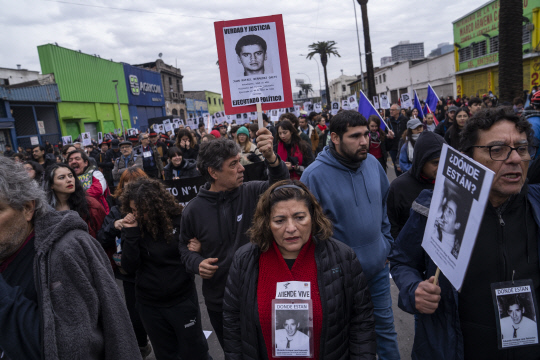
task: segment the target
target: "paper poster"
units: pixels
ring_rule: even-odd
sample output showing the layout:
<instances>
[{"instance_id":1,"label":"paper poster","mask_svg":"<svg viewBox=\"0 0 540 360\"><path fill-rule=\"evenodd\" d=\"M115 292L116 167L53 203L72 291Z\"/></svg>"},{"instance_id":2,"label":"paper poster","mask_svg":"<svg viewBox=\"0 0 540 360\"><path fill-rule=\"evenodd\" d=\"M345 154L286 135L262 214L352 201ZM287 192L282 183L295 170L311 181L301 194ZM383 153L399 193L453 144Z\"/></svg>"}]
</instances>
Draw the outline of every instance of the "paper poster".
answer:
<instances>
[{"instance_id":1,"label":"paper poster","mask_svg":"<svg viewBox=\"0 0 540 360\"><path fill-rule=\"evenodd\" d=\"M165 132L166 133L170 131L172 132L173 130L173 124L172 124L170 123L165 123L167 124L163 124L163 125ZM176 125L178 124L174 124L175 125Z\"/></svg>"},{"instance_id":2,"label":"paper poster","mask_svg":"<svg viewBox=\"0 0 540 360\"><path fill-rule=\"evenodd\" d=\"M343 100L341 101L342 105L342 109L344 110L348 110L350 109L349 105L348 100Z\"/></svg>"},{"instance_id":3,"label":"paper poster","mask_svg":"<svg viewBox=\"0 0 540 360\"><path fill-rule=\"evenodd\" d=\"M103 141L103 136L102 132L98 132L98 143L100 146Z\"/></svg>"},{"instance_id":4,"label":"paper poster","mask_svg":"<svg viewBox=\"0 0 540 360\"><path fill-rule=\"evenodd\" d=\"M225 110L229 114L234 114L240 112L250 112L256 110L256 103L261 103L264 110L285 106L292 106L292 94L286 48L282 15L269 16L228 21L214 22Z\"/></svg>"},{"instance_id":5,"label":"paper poster","mask_svg":"<svg viewBox=\"0 0 540 360\"><path fill-rule=\"evenodd\" d=\"M517 347L534 345L538 344L538 309L532 280L518 280L491 284L492 294L494 300L498 337L498 348L503 349Z\"/></svg>"},{"instance_id":6,"label":"paper poster","mask_svg":"<svg viewBox=\"0 0 540 360\"><path fill-rule=\"evenodd\" d=\"M348 98L349 108L352 109L358 109L358 104L355 93L351 95L349 95Z\"/></svg>"},{"instance_id":7,"label":"paper poster","mask_svg":"<svg viewBox=\"0 0 540 360\"><path fill-rule=\"evenodd\" d=\"M129 130L128 128L127 134L128 132L128 136L136 136L138 131L136 130L138 129L131 128Z\"/></svg>"},{"instance_id":8,"label":"paper poster","mask_svg":"<svg viewBox=\"0 0 540 360\"><path fill-rule=\"evenodd\" d=\"M37 122L40 135L41 134L45 134L46 132L45 133L45 128L44 121L40 121L38 120Z\"/></svg>"},{"instance_id":9,"label":"paper poster","mask_svg":"<svg viewBox=\"0 0 540 360\"><path fill-rule=\"evenodd\" d=\"M298 105L294 105L294 112L293 112L297 117L300 116L300 106Z\"/></svg>"},{"instance_id":10,"label":"paper poster","mask_svg":"<svg viewBox=\"0 0 540 360\"><path fill-rule=\"evenodd\" d=\"M481 223L491 187L494 174L491 170L463 154L444 144L441 152L436 181L422 244L424 249L441 271L457 290L461 288Z\"/></svg>"},{"instance_id":11,"label":"paper poster","mask_svg":"<svg viewBox=\"0 0 540 360\"><path fill-rule=\"evenodd\" d=\"M272 327L273 357L298 357L309 358L313 357L313 345L314 341L313 337L312 310L312 300L300 300L274 299L272 302Z\"/></svg>"},{"instance_id":12,"label":"paper poster","mask_svg":"<svg viewBox=\"0 0 540 360\"><path fill-rule=\"evenodd\" d=\"M382 109L390 109L390 103L387 95L382 94L381 96L380 94L380 105Z\"/></svg>"},{"instance_id":13,"label":"paper poster","mask_svg":"<svg viewBox=\"0 0 540 360\"><path fill-rule=\"evenodd\" d=\"M62 140L63 146L67 145L71 145L72 143L72 136L62 136ZM34 144L33 144L31 145L36 145Z\"/></svg>"},{"instance_id":14,"label":"paper poster","mask_svg":"<svg viewBox=\"0 0 540 360\"><path fill-rule=\"evenodd\" d=\"M164 121L163 119L163 124L167 124L172 122L171 121L170 119L165 119ZM179 121L181 119L172 119L175 120Z\"/></svg>"},{"instance_id":15,"label":"paper poster","mask_svg":"<svg viewBox=\"0 0 540 360\"><path fill-rule=\"evenodd\" d=\"M404 93L402 94L401 95L401 108L403 108L408 109L413 107L412 99L409 93Z\"/></svg>"},{"instance_id":16,"label":"paper poster","mask_svg":"<svg viewBox=\"0 0 540 360\"><path fill-rule=\"evenodd\" d=\"M323 112L322 111L322 104L320 103L315 103L314 106L314 112L319 113Z\"/></svg>"},{"instance_id":17,"label":"paper poster","mask_svg":"<svg viewBox=\"0 0 540 360\"><path fill-rule=\"evenodd\" d=\"M196 129L197 125L197 119L195 118L190 118L188 119L187 120L187 126L191 128L192 129Z\"/></svg>"},{"instance_id":18,"label":"paper poster","mask_svg":"<svg viewBox=\"0 0 540 360\"><path fill-rule=\"evenodd\" d=\"M381 108L379 104L379 98L378 96L374 96L373 99L373 104L376 109L380 109Z\"/></svg>"},{"instance_id":19,"label":"paper poster","mask_svg":"<svg viewBox=\"0 0 540 360\"><path fill-rule=\"evenodd\" d=\"M336 115L338 112L340 108L340 106L339 102L332 102L331 113L332 115Z\"/></svg>"},{"instance_id":20,"label":"paper poster","mask_svg":"<svg viewBox=\"0 0 540 360\"><path fill-rule=\"evenodd\" d=\"M278 121L280 116L278 110L279 109L274 109L270 111L270 119L272 122L276 122Z\"/></svg>"},{"instance_id":21,"label":"paper poster","mask_svg":"<svg viewBox=\"0 0 540 360\"><path fill-rule=\"evenodd\" d=\"M87 146L91 146L92 145L91 136L90 132L86 132L81 134L82 143L83 147Z\"/></svg>"}]
</instances>

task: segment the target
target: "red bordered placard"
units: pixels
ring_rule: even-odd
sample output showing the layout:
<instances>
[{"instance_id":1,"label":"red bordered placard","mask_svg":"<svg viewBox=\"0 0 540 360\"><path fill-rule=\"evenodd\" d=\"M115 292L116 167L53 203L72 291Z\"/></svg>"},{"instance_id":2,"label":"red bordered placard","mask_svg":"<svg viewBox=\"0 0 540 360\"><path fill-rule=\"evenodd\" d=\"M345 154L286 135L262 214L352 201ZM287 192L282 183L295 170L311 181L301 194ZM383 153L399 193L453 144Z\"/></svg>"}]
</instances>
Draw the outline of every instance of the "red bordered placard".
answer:
<instances>
[{"instance_id":1,"label":"red bordered placard","mask_svg":"<svg viewBox=\"0 0 540 360\"><path fill-rule=\"evenodd\" d=\"M273 15L261 17L215 22L215 28L225 113L229 115L256 111L256 102L261 102L263 110L292 107L293 103L282 15Z\"/></svg>"}]
</instances>

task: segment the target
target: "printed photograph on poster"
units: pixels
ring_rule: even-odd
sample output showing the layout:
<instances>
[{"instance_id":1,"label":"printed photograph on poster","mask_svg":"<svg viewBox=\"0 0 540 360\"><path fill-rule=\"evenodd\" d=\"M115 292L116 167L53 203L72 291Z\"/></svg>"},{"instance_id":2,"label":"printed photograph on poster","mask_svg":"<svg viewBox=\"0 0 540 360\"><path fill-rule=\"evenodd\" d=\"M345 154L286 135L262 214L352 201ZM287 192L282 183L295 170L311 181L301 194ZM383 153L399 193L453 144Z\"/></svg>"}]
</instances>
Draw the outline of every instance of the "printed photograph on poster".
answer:
<instances>
[{"instance_id":1,"label":"printed photograph on poster","mask_svg":"<svg viewBox=\"0 0 540 360\"><path fill-rule=\"evenodd\" d=\"M289 108L285 110L290 113L294 113L295 109L294 105L293 107L289 107Z\"/></svg>"},{"instance_id":2,"label":"printed photograph on poster","mask_svg":"<svg viewBox=\"0 0 540 360\"><path fill-rule=\"evenodd\" d=\"M300 114L300 107L299 105L295 105L294 108L294 113L296 117L297 115L297 118Z\"/></svg>"},{"instance_id":3,"label":"printed photograph on poster","mask_svg":"<svg viewBox=\"0 0 540 360\"><path fill-rule=\"evenodd\" d=\"M98 132L98 144L100 145L103 141L103 136L102 132Z\"/></svg>"},{"instance_id":4,"label":"printed photograph on poster","mask_svg":"<svg viewBox=\"0 0 540 360\"><path fill-rule=\"evenodd\" d=\"M62 136L62 140L63 146L67 145L71 145L72 143L72 136Z\"/></svg>"},{"instance_id":5,"label":"printed photograph on poster","mask_svg":"<svg viewBox=\"0 0 540 360\"><path fill-rule=\"evenodd\" d=\"M173 127L171 126L174 124L168 123L167 123L163 125L164 127L164 129L166 133L170 131L172 132L173 131Z\"/></svg>"},{"instance_id":6,"label":"printed photograph on poster","mask_svg":"<svg viewBox=\"0 0 540 360\"><path fill-rule=\"evenodd\" d=\"M356 109L358 108L358 104L356 99L356 95L353 94L348 97L349 103L349 108L352 109Z\"/></svg>"},{"instance_id":7,"label":"printed photograph on poster","mask_svg":"<svg viewBox=\"0 0 540 360\"><path fill-rule=\"evenodd\" d=\"M277 109L272 109L274 110L270 110L270 120L273 122L277 122L279 120L279 116L280 116Z\"/></svg>"},{"instance_id":8,"label":"printed photograph on poster","mask_svg":"<svg viewBox=\"0 0 540 360\"><path fill-rule=\"evenodd\" d=\"M196 129L197 127L197 118L191 118L187 119L187 126L188 126L192 129Z\"/></svg>"},{"instance_id":9,"label":"printed photograph on poster","mask_svg":"<svg viewBox=\"0 0 540 360\"><path fill-rule=\"evenodd\" d=\"M82 143L83 147L87 146L91 146L92 145L92 141L90 132L86 132L81 134Z\"/></svg>"},{"instance_id":10,"label":"printed photograph on poster","mask_svg":"<svg viewBox=\"0 0 540 360\"><path fill-rule=\"evenodd\" d=\"M167 119L163 121L163 124L167 124L171 122L170 119ZM179 120L178 118L177 120Z\"/></svg>"},{"instance_id":11,"label":"printed photograph on poster","mask_svg":"<svg viewBox=\"0 0 540 360\"><path fill-rule=\"evenodd\" d=\"M137 134L137 129L131 128L132 129L128 129L128 136L136 136Z\"/></svg>"},{"instance_id":12,"label":"printed photograph on poster","mask_svg":"<svg viewBox=\"0 0 540 360\"><path fill-rule=\"evenodd\" d=\"M338 112L340 108L340 106L339 102L332 102L331 113L332 115L336 115Z\"/></svg>"},{"instance_id":13,"label":"printed photograph on poster","mask_svg":"<svg viewBox=\"0 0 540 360\"><path fill-rule=\"evenodd\" d=\"M402 94L401 95L401 108L406 108L406 109L414 107L413 106L411 97L408 93L404 93Z\"/></svg>"},{"instance_id":14,"label":"printed photograph on poster","mask_svg":"<svg viewBox=\"0 0 540 360\"><path fill-rule=\"evenodd\" d=\"M220 69L225 108L228 113L253 109L256 103L263 103L263 109L268 109L264 104L286 103L292 105L292 92L289 81L289 74L282 16L275 15L265 17L215 22L215 28L219 62L224 65Z\"/></svg>"},{"instance_id":15,"label":"printed photograph on poster","mask_svg":"<svg viewBox=\"0 0 540 360\"><path fill-rule=\"evenodd\" d=\"M534 345L538 344L538 326L537 319L538 309L534 293L534 286L531 280L520 280L513 282L496 283L491 285L497 319L498 341L498 345L499 349Z\"/></svg>"},{"instance_id":16,"label":"printed photograph on poster","mask_svg":"<svg viewBox=\"0 0 540 360\"><path fill-rule=\"evenodd\" d=\"M312 345L313 339L311 315L312 310L309 304L311 301L305 302L290 300L284 300L276 299L272 301L273 311L272 329L273 335L273 357L312 357Z\"/></svg>"},{"instance_id":17,"label":"printed photograph on poster","mask_svg":"<svg viewBox=\"0 0 540 360\"><path fill-rule=\"evenodd\" d=\"M323 112L322 111L322 107L321 103L315 103L314 106L314 112L319 113Z\"/></svg>"},{"instance_id":18,"label":"printed photograph on poster","mask_svg":"<svg viewBox=\"0 0 540 360\"><path fill-rule=\"evenodd\" d=\"M304 102L303 105L303 110L309 112L309 108L311 104L311 101L307 101L309 102Z\"/></svg>"},{"instance_id":19,"label":"printed photograph on poster","mask_svg":"<svg viewBox=\"0 0 540 360\"><path fill-rule=\"evenodd\" d=\"M380 101L381 101L380 105L382 109L390 109L390 103L388 99L388 96L383 94L384 95L380 95Z\"/></svg>"},{"instance_id":20,"label":"printed photograph on poster","mask_svg":"<svg viewBox=\"0 0 540 360\"><path fill-rule=\"evenodd\" d=\"M252 121L257 121L258 119L258 117L257 112L250 112L249 116L249 120Z\"/></svg>"},{"instance_id":21,"label":"printed photograph on poster","mask_svg":"<svg viewBox=\"0 0 540 360\"><path fill-rule=\"evenodd\" d=\"M113 136L109 133L106 133L104 137L104 140L107 141L111 140L111 141L113 140Z\"/></svg>"},{"instance_id":22,"label":"printed photograph on poster","mask_svg":"<svg viewBox=\"0 0 540 360\"><path fill-rule=\"evenodd\" d=\"M159 124L158 127L158 131L163 134L165 134L164 127L164 125L163 124Z\"/></svg>"},{"instance_id":23,"label":"printed photograph on poster","mask_svg":"<svg viewBox=\"0 0 540 360\"><path fill-rule=\"evenodd\" d=\"M376 109L380 109L381 108L379 102L379 98L378 96L374 96L373 99L373 104Z\"/></svg>"},{"instance_id":24,"label":"printed photograph on poster","mask_svg":"<svg viewBox=\"0 0 540 360\"><path fill-rule=\"evenodd\" d=\"M457 290L461 288L487 202L494 174L491 170L463 154L444 144L441 153L436 180L422 244L424 249L445 276Z\"/></svg>"},{"instance_id":25,"label":"printed photograph on poster","mask_svg":"<svg viewBox=\"0 0 540 360\"><path fill-rule=\"evenodd\" d=\"M180 119L178 118L174 118L172 122L175 123L179 123L180 121ZM165 121L164 122L165 124Z\"/></svg>"},{"instance_id":26,"label":"printed photograph on poster","mask_svg":"<svg viewBox=\"0 0 540 360\"><path fill-rule=\"evenodd\" d=\"M350 108L348 102L348 100L342 100L342 109L345 110L349 110Z\"/></svg>"}]
</instances>

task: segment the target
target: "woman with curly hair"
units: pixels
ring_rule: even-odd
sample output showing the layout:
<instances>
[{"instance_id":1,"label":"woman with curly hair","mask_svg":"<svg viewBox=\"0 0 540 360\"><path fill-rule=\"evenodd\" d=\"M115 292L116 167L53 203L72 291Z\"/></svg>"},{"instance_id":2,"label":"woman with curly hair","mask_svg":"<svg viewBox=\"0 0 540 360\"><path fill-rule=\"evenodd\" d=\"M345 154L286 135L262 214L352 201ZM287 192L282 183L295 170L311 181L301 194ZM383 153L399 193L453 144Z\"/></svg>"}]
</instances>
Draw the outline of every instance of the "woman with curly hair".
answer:
<instances>
[{"instance_id":1,"label":"woman with curly hair","mask_svg":"<svg viewBox=\"0 0 540 360\"><path fill-rule=\"evenodd\" d=\"M274 145L274 151L282 159L284 159L288 170L289 170L291 179L300 179L302 172L314 161L313 153L310 145L300 138L298 131L289 120L284 120L277 124L278 139L278 143Z\"/></svg>"},{"instance_id":2,"label":"woman with curly hair","mask_svg":"<svg viewBox=\"0 0 540 360\"><path fill-rule=\"evenodd\" d=\"M135 274L136 297L139 314L150 339L157 360L178 359L207 359L209 355L207 342L202 330L200 310L193 276L188 274L181 260L178 245L180 223L182 208L161 182L147 178L138 178L125 186L120 199L123 213L127 214L122 220L122 253L121 266L129 274Z\"/></svg>"},{"instance_id":3,"label":"woman with curly hair","mask_svg":"<svg viewBox=\"0 0 540 360\"><path fill-rule=\"evenodd\" d=\"M93 237L96 238L98 232L101 227L106 214L105 210L101 204L95 199L87 195L80 181L74 171L67 164L57 163L47 167L44 178L43 187L47 195L47 199L49 204L58 211L71 210L76 211L80 216L88 225L89 234Z\"/></svg>"},{"instance_id":4,"label":"woman with curly hair","mask_svg":"<svg viewBox=\"0 0 540 360\"><path fill-rule=\"evenodd\" d=\"M332 238L332 225L314 196L304 184L297 180L283 180L272 185L259 199L251 227L248 231L251 243L243 246L236 253L229 273L223 304L225 358L260 359L294 355L304 358L325 359L359 358L375 359L376 346L373 307L366 279L354 251L342 242ZM286 311L274 311L278 303L286 304L295 299L292 290L304 290L304 298L301 302L311 308L313 323L307 324L307 312L301 317L302 311L294 311L297 315L277 315ZM280 291L288 294L287 299L279 298ZM273 321L273 314L282 321Z\"/></svg>"},{"instance_id":5,"label":"woman with curly hair","mask_svg":"<svg viewBox=\"0 0 540 360\"><path fill-rule=\"evenodd\" d=\"M183 158L187 160L188 159L192 159L196 161L198 156L199 146L197 143L196 139L193 135L191 131L187 129L179 129L177 133L175 146L181 150L183 154Z\"/></svg>"},{"instance_id":6,"label":"woman with curly hair","mask_svg":"<svg viewBox=\"0 0 540 360\"><path fill-rule=\"evenodd\" d=\"M44 170L42 166L38 163L34 161L30 160L26 160L23 165L24 167L31 179L35 180L38 184L41 188L41 186L43 182L43 176Z\"/></svg>"}]
</instances>

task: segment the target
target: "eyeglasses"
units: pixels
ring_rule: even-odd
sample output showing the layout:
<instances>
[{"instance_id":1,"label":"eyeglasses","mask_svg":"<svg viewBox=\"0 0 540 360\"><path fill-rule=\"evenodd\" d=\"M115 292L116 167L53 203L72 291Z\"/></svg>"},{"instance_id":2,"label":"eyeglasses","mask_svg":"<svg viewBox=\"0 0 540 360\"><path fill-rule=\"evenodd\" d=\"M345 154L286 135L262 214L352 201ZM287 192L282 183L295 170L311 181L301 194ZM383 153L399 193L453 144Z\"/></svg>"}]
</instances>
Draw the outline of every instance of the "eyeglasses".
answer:
<instances>
[{"instance_id":1,"label":"eyeglasses","mask_svg":"<svg viewBox=\"0 0 540 360\"><path fill-rule=\"evenodd\" d=\"M131 146L122 146L121 145L120 150L127 150L131 149Z\"/></svg>"},{"instance_id":2,"label":"eyeglasses","mask_svg":"<svg viewBox=\"0 0 540 360\"><path fill-rule=\"evenodd\" d=\"M148 137L142 137L142 140L146 140L150 138Z\"/></svg>"},{"instance_id":3,"label":"eyeglasses","mask_svg":"<svg viewBox=\"0 0 540 360\"><path fill-rule=\"evenodd\" d=\"M505 161L509 158L512 151L515 150L522 159L522 161L529 161L534 159L538 148L537 146L526 145L522 145L515 148L507 145L493 145L491 146L471 146L474 148L487 148L489 152L491 159L495 161Z\"/></svg>"}]
</instances>

